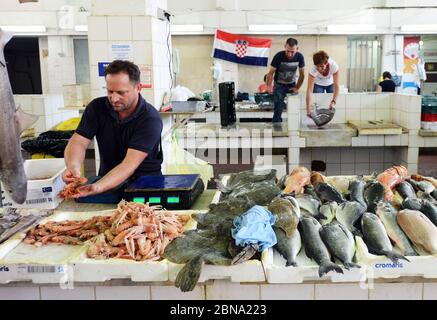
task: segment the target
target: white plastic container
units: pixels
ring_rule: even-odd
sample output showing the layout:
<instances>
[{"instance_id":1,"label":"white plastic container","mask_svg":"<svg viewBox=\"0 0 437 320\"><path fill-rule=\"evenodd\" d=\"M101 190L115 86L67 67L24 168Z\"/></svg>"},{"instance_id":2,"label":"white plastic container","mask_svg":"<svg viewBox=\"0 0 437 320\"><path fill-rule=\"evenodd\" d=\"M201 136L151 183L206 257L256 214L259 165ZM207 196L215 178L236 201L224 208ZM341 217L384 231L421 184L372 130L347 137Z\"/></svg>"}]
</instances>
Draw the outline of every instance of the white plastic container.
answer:
<instances>
[{"instance_id":1,"label":"white plastic container","mask_svg":"<svg viewBox=\"0 0 437 320\"><path fill-rule=\"evenodd\" d=\"M54 209L64 200L59 195L60 191L62 191L66 183L62 180L62 174L65 169L65 163L63 158L55 158L53 159L44 159L26 160L24 163L24 169L28 180L26 201L22 204L15 203L3 189L4 189L2 184L2 207L29 208Z\"/></svg>"}]
</instances>

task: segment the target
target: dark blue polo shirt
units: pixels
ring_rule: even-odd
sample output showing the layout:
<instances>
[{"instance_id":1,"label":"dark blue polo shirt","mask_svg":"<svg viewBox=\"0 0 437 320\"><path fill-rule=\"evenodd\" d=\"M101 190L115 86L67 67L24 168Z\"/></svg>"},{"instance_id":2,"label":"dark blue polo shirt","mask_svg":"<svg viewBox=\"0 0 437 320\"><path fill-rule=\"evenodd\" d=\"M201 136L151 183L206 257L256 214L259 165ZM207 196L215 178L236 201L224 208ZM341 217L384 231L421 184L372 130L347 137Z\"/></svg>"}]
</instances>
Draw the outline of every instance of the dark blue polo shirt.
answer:
<instances>
[{"instance_id":1,"label":"dark blue polo shirt","mask_svg":"<svg viewBox=\"0 0 437 320\"><path fill-rule=\"evenodd\" d=\"M161 134L163 125L158 111L140 95L139 104L134 113L129 117L123 120L119 120L117 113L114 111L107 97L102 97L94 99L87 107L84 112L76 132L80 135L90 140L96 137L99 149L100 159L100 163L99 176L103 176L116 166L122 162L126 155L129 148L148 153L148 155L135 171L133 176L148 175L156 175L161 173L161 165L163 160L163 156L161 146Z\"/></svg>"}]
</instances>

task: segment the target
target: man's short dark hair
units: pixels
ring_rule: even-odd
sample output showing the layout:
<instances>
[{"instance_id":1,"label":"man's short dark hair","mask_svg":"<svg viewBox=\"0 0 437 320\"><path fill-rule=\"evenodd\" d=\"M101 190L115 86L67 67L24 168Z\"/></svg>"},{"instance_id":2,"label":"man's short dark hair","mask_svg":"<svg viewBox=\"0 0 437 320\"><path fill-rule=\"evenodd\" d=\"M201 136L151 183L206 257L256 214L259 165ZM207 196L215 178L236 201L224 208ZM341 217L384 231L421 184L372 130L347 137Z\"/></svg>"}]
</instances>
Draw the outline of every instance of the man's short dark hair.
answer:
<instances>
[{"instance_id":1,"label":"man's short dark hair","mask_svg":"<svg viewBox=\"0 0 437 320\"><path fill-rule=\"evenodd\" d=\"M136 84L140 83L140 71L137 65L129 61L125 60L114 60L106 67L104 75L112 74L125 73L129 76L131 83Z\"/></svg>"},{"instance_id":2,"label":"man's short dark hair","mask_svg":"<svg viewBox=\"0 0 437 320\"><path fill-rule=\"evenodd\" d=\"M296 46L298 45L298 41L296 39L292 38L288 38L286 42L286 44L290 46L291 47Z\"/></svg>"},{"instance_id":3,"label":"man's short dark hair","mask_svg":"<svg viewBox=\"0 0 437 320\"><path fill-rule=\"evenodd\" d=\"M385 79L386 78L391 79L392 77L390 72L386 71L384 72L383 73L383 78Z\"/></svg>"}]
</instances>

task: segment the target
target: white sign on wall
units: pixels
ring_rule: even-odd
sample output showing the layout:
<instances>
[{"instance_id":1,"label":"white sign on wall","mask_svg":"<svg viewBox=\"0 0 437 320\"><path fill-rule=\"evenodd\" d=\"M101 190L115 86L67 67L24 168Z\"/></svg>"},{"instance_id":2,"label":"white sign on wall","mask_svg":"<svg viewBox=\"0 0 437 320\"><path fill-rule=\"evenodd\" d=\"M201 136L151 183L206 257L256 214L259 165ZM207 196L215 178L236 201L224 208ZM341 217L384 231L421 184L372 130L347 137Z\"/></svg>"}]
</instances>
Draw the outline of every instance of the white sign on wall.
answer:
<instances>
[{"instance_id":1,"label":"white sign on wall","mask_svg":"<svg viewBox=\"0 0 437 320\"><path fill-rule=\"evenodd\" d=\"M133 54L132 45L128 43L124 44L112 44L110 48L110 59L113 60L126 60L133 61Z\"/></svg>"}]
</instances>

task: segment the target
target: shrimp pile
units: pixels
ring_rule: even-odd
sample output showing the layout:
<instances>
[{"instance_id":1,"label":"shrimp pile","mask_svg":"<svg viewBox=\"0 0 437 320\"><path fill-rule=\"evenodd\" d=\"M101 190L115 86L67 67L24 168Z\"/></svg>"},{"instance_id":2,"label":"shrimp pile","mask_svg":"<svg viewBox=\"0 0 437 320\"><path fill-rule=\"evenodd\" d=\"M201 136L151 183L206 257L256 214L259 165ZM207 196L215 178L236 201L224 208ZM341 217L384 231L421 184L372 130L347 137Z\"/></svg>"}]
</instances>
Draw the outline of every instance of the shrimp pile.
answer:
<instances>
[{"instance_id":1,"label":"shrimp pile","mask_svg":"<svg viewBox=\"0 0 437 320\"><path fill-rule=\"evenodd\" d=\"M88 181L87 178L83 177L80 177L71 182L67 184L63 190L59 193L60 197L65 198L63 199L68 199L72 198L79 193L77 190L77 188L83 185Z\"/></svg>"},{"instance_id":2,"label":"shrimp pile","mask_svg":"<svg viewBox=\"0 0 437 320\"><path fill-rule=\"evenodd\" d=\"M129 202L122 200L111 216L98 216L82 221L74 221L70 220L59 222L50 222L35 227L28 232L24 242L38 246L49 243L59 243L77 245L82 244L88 240L87 256L94 259L121 258L143 261L147 260L152 261L159 260L166 246L174 239L181 236L184 230L184 225L191 219L189 215L177 215L167 211L156 211L154 207L150 207L146 204Z\"/></svg>"}]
</instances>

